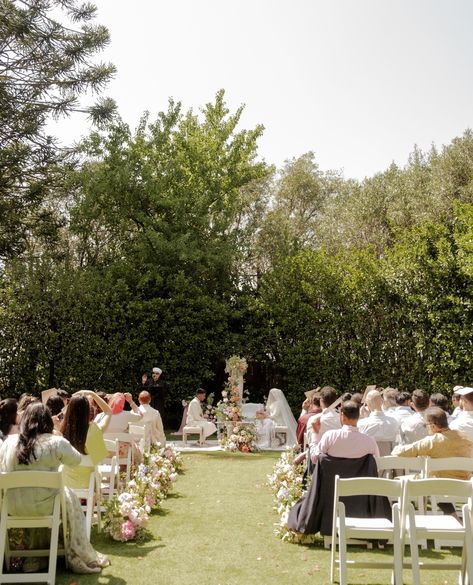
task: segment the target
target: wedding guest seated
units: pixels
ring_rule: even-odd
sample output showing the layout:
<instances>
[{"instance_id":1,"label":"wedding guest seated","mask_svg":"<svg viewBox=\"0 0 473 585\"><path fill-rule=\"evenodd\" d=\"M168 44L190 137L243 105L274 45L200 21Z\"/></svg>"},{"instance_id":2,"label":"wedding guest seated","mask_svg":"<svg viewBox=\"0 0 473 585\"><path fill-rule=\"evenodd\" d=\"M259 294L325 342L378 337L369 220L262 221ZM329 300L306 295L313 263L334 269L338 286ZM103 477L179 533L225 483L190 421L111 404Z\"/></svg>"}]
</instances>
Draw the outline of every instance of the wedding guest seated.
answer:
<instances>
[{"instance_id":1,"label":"wedding guest seated","mask_svg":"<svg viewBox=\"0 0 473 585\"><path fill-rule=\"evenodd\" d=\"M67 486L73 488L87 488L89 481L90 475L95 465L99 464L108 454L103 435L107 430L112 414L110 406L93 391L84 390L74 393L69 403L61 428L62 435L66 438L77 451L83 455L87 455L89 465L74 466L64 465L64 479ZM96 405L104 413L98 424L92 419L93 409L92 404Z\"/></svg>"},{"instance_id":2,"label":"wedding guest seated","mask_svg":"<svg viewBox=\"0 0 473 585\"><path fill-rule=\"evenodd\" d=\"M389 416L382 410L383 404L383 395L377 390L371 390L366 397L366 404L370 412L367 417L359 420L357 425L359 430L369 436L374 438L378 445L381 455L389 455L395 443L398 434L399 426L395 418Z\"/></svg>"},{"instance_id":3,"label":"wedding guest seated","mask_svg":"<svg viewBox=\"0 0 473 585\"><path fill-rule=\"evenodd\" d=\"M314 462L321 453L336 457L353 458L358 458L368 454L379 456L379 450L377 445L375 439L362 432L358 427L360 409L357 403L352 401L348 401L341 404L339 419L340 417L341 428L327 431L323 436L318 444L311 449L311 458Z\"/></svg>"},{"instance_id":4,"label":"wedding guest seated","mask_svg":"<svg viewBox=\"0 0 473 585\"><path fill-rule=\"evenodd\" d=\"M450 428L453 430L457 430L466 436L469 440L473 442L473 387L462 387L456 391L461 398L462 411L455 417L450 424Z\"/></svg>"},{"instance_id":5,"label":"wedding guest seated","mask_svg":"<svg viewBox=\"0 0 473 585\"><path fill-rule=\"evenodd\" d=\"M429 396L425 390L417 389L412 393L411 406L415 412L410 416L401 421L400 428L400 439L402 444L410 444L427 436L427 429L424 416L425 412L429 405Z\"/></svg>"},{"instance_id":6,"label":"wedding guest seated","mask_svg":"<svg viewBox=\"0 0 473 585\"><path fill-rule=\"evenodd\" d=\"M314 449L326 431L333 429L337 429L341 427L340 418L339 413L334 409L329 407L337 401L337 394L335 389L329 386L324 386L320 392L320 406L322 411L310 417L307 422L307 428L309 435L309 441L308 449L297 456L294 461L295 464L299 464L308 456L307 462L306 475L312 475L314 467L311 458L308 457L310 451Z\"/></svg>"},{"instance_id":7,"label":"wedding guest seated","mask_svg":"<svg viewBox=\"0 0 473 585\"><path fill-rule=\"evenodd\" d=\"M352 394L351 400L359 404L360 408L361 407L363 399L363 394L359 392Z\"/></svg>"},{"instance_id":8,"label":"wedding guest seated","mask_svg":"<svg viewBox=\"0 0 473 585\"><path fill-rule=\"evenodd\" d=\"M18 432L17 415L17 400L10 398L8 398L0 401L0 440L4 440L8 436L12 434L16 434Z\"/></svg>"},{"instance_id":9,"label":"wedding guest seated","mask_svg":"<svg viewBox=\"0 0 473 585\"><path fill-rule=\"evenodd\" d=\"M454 386L452 396L452 402L453 406L452 419L456 417L461 412L462 408L461 401L461 396L456 392L459 390L463 388L463 386L457 386Z\"/></svg>"},{"instance_id":10,"label":"wedding guest seated","mask_svg":"<svg viewBox=\"0 0 473 585\"><path fill-rule=\"evenodd\" d=\"M408 445L400 445L394 448L392 455L404 457L409 457L426 456L434 458L459 457L470 457L473 443L457 430L451 430L448 425L447 413L442 409L438 407L430 407L425 412L425 420L430 434L424 438ZM451 470L444 470L433 473L433 476L465 480L470 478L470 472ZM455 514L455 510L453 505L448 503L438 503L440 509L446 514Z\"/></svg>"},{"instance_id":11,"label":"wedding guest seated","mask_svg":"<svg viewBox=\"0 0 473 585\"><path fill-rule=\"evenodd\" d=\"M307 405L307 409L306 413L300 416L297 422L296 435L297 443L302 447L304 444L304 437L307 427L308 420L314 415L322 412L320 401L320 395L314 392L312 395L311 399L305 399L308 401Z\"/></svg>"},{"instance_id":12,"label":"wedding guest seated","mask_svg":"<svg viewBox=\"0 0 473 585\"><path fill-rule=\"evenodd\" d=\"M53 434L53 421L47 408L41 402L37 401L28 406L24 412L18 434L9 436L0 448L0 471L57 471L61 463L72 466L80 464L81 455L65 438ZM87 538L84 515L81 508L80 502L73 492L65 488L68 538L65 552L68 566L74 573L100 573L101 569L109 564L107 557L95 551ZM55 490L47 488L18 488L8 491L9 510L12 514L30 516L51 514L54 500L56 494ZM35 572L40 568L40 559L27 559L24 563L30 565L27 570ZM40 533L34 533L35 549L39 544ZM32 548L32 543L27 541L23 544L28 548ZM30 538L30 532L27 531L25 538Z\"/></svg>"},{"instance_id":13,"label":"wedding guest seated","mask_svg":"<svg viewBox=\"0 0 473 585\"><path fill-rule=\"evenodd\" d=\"M397 406L397 398L400 392L394 388L388 387L384 389L382 394L383 398L383 411L388 415L392 416Z\"/></svg>"},{"instance_id":14,"label":"wedding guest seated","mask_svg":"<svg viewBox=\"0 0 473 585\"><path fill-rule=\"evenodd\" d=\"M307 423L307 428L311 431L310 444L312 446L316 445L327 431L340 428L341 425L339 413L330 407L337 399L337 393L335 389L329 386L324 386L320 392L320 406L322 410L321 412L311 417Z\"/></svg>"},{"instance_id":15,"label":"wedding guest seated","mask_svg":"<svg viewBox=\"0 0 473 585\"><path fill-rule=\"evenodd\" d=\"M440 408L447 413L447 419L449 422L453 419L449 411L449 401L447 397L441 393L435 393L430 395L430 399L429 406L435 406Z\"/></svg>"},{"instance_id":16,"label":"wedding guest seated","mask_svg":"<svg viewBox=\"0 0 473 585\"><path fill-rule=\"evenodd\" d=\"M112 415L106 432L109 434L128 432L128 424L131 423L135 424L141 421L143 414L133 400L130 393L122 393L118 392L109 397L108 404L111 409ZM94 420L99 424L101 420L105 415L102 411ZM123 410L126 402L130 405L131 411Z\"/></svg>"},{"instance_id":17,"label":"wedding guest seated","mask_svg":"<svg viewBox=\"0 0 473 585\"><path fill-rule=\"evenodd\" d=\"M26 409L30 404L34 402L38 402L39 400L38 398L28 393L23 393L20 397L18 403L17 409L18 419L18 424L20 424L23 414Z\"/></svg>"},{"instance_id":18,"label":"wedding guest seated","mask_svg":"<svg viewBox=\"0 0 473 585\"><path fill-rule=\"evenodd\" d=\"M59 396L63 401L65 408L68 405L71 399L71 397L70 393L64 390L59 388L58 390L57 388L57 396Z\"/></svg>"},{"instance_id":19,"label":"wedding guest seated","mask_svg":"<svg viewBox=\"0 0 473 585\"><path fill-rule=\"evenodd\" d=\"M289 513L288 524L289 528L305 534L314 534L319 532L323 535L330 535L332 527L333 501L333 490L335 474L341 477L377 477L377 469L374 457L380 454L375 440L361 432L357 427L360 409L358 404L352 401L346 401L340 409L341 428L327 431L315 448L312 455L318 461L314 478L308 491L293 507ZM390 517L390 506L386 499L372 499L365 496L359 496L350 501L351 508L347 507L347 515L351 511L362 517Z\"/></svg>"},{"instance_id":20,"label":"wedding guest seated","mask_svg":"<svg viewBox=\"0 0 473 585\"><path fill-rule=\"evenodd\" d=\"M56 394L56 395L51 396L47 399L45 404L51 414L54 424L54 428L56 432L60 432L60 430L64 416L63 410L65 406L62 398Z\"/></svg>"},{"instance_id":21,"label":"wedding guest seated","mask_svg":"<svg viewBox=\"0 0 473 585\"><path fill-rule=\"evenodd\" d=\"M138 399L140 404L139 409L143 416L141 420L138 424L144 424L149 423L150 427L150 436L151 442L155 444L159 443L164 447L166 443L166 439L161 416L158 410L154 409L150 404L151 400L151 396L149 392L144 390L139 393Z\"/></svg>"},{"instance_id":22,"label":"wedding guest seated","mask_svg":"<svg viewBox=\"0 0 473 585\"><path fill-rule=\"evenodd\" d=\"M196 392L196 396L191 401L188 406L186 425L189 426L200 427L203 431L204 443L206 438L216 432L217 428L215 424L204 417L201 404L205 400L206 394L205 389L199 388Z\"/></svg>"},{"instance_id":23,"label":"wedding guest seated","mask_svg":"<svg viewBox=\"0 0 473 585\"><path fill-rule=\"evenodd\" d=\"M409 417L414 414L414 410L410 407L411 397L411 393L403 391L397 394L396 399L396 408L391 412L391 416L392 416L398 421L399 427L403 420Z\"/></svg>"}]
</instances>

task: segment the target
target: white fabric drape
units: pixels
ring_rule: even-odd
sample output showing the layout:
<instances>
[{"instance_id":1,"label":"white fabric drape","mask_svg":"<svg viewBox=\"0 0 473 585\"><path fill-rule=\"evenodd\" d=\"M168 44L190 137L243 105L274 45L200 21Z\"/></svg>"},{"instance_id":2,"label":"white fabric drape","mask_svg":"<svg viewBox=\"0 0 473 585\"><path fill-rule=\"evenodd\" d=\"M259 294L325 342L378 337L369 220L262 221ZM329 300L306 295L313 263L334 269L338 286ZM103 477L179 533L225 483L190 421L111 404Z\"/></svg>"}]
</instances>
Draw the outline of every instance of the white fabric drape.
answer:
<instances>
[{"instance_id":1,"label":"white fabric drape","mask_svg":"<svg viewBox=\"0 0 473 585\"><path fill-rule=\"evenodd\" d=\"M288 428L287 443L289 445L293 445L297 443L296 434L297 422L281 389L274 388L269 391L266 407L267 413L276 425L286 426Z\"/></svg>"}]
</instances>

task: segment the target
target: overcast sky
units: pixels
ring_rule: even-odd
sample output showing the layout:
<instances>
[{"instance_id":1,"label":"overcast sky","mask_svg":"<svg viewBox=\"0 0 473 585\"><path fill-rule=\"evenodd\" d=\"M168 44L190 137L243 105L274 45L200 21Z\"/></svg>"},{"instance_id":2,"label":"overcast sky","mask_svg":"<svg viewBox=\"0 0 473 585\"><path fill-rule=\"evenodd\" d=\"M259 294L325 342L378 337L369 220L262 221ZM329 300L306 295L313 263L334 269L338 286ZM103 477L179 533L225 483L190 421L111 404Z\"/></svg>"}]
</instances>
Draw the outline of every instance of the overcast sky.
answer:
<instances>
[{"instance_id":1,"label":"overcast sky","mask_svg":"<svg viewBox=\"0 0 473 585\"><path fill-rule=\"evenodd\" d=\"M280 167L285 160L313 150L321 168L343 170L345 177L363 178L385 169L393 160L403 167L415 143L423 149L448 143L473 125L473 2L468 0L135 0L93 0L98 7L98 21L110 28L111 44L102 56L116 65L118 74L105 93L116 99L121 116L134 128L145 109L153 114L166 109L169 96L183 103L184 108L197 110L212 99L220 88L225 89L227 102L232 110L242 104L246 105L242 126L249 128L261 122L266 128L259 149L261 158ZM60 124L59 132L64 141L72 141L87 133L86 121L76 119Z\"/></svg>"}]
</instances>

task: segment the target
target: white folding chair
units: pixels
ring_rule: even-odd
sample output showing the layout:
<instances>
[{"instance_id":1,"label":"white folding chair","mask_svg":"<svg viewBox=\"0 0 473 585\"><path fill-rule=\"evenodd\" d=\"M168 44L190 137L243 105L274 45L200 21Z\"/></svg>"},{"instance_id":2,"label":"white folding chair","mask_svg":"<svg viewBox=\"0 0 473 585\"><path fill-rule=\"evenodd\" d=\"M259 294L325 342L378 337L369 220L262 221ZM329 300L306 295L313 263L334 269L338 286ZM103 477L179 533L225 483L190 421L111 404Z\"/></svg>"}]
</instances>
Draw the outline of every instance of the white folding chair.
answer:
<instances>
[{"instance_id":1,"label":"white folding chair","mask_svg":"<svg viewBox=\"0 0 473 585\"><path fill-rule=\"evenodd\" d=\"M380 477L402 479L406 479L423 478L425 463L425 457L420 457L382 456L384 457L375 457ZM425 514L425 502L423 497L419 497L416 501L417 510L419 514ZM427 549L427 542L423 539L420 543L422 549Z\"/></svg>"},{"instance_id":2,"label":"white folding chair","mask_svg":"<svg viewBox=\"0 0 473 585\"><path fill-rule=\"evenodd\" d=\"M131 469L133 461L133 448L136 446L132 436L128 433L121 432L121 433L104 433L104 439L118 441L119 444L118 449L117 464L119 471L121 466L125 466L126 485L130 481L131 475ZM120 471L117 475L117 487L119 490L120 484ZM123 447L125 445L125 450Z\"/></svg>"},{"instance_id":3,"label":"white folding chair","mask_svg":"<svg viewBox=\"0 0 473 585\"><path fill-rule=\"evenodd\" d=\"M97 527L99 533L101 529L101 487L99 478L100 476L88 455L82 457L81 466L84 467L90 468L90 473L88 485L86 488L70 488L77 496L81 501L85 499L85 504L82 504L82 508L85 513L86 521L86 531L90 542L91 527L93 522L94 510L96 515Z\"/></svg>"},{"instance_id":4,"label":"white folding chair","mask_svg":"<svg viewBox=\"0 0 473 585\"><path fill-rule=\"evenodd\" d=\"M66 519L62 472L26 471L0 472L0 488L3 494L0 524L0 583L20 583L45 582L51 585L55 584L57 556L60 553L64 554L64 550L58 551L58 538L61 522L64 541L66 547L67 537L65 524ZM33 489L46 488L57 491L54 501L53 508L50 514L34 516L22 516L9 514L8 491L17 488L29 488ZM8 540L8 529L13 528L29 529L42 527L51 528L50 549L32 550L10 550ZM49 556L48 568L46 572L25 573L20 576L16 574L4 574L3 569L3 559L8 571L11 557L42 557Z\"/></svg>"},{"instance_id":5,"label":"white folding chair","mask_svg":"<svg viewBox=\"0 0 473 585\"><path fill-rule=\"evenodd\" d=\"M100 486L100 494L106 496L110 500L112 499L117 488L117 483L119 471L118 464L118 460L119 444L117 440L104 439L105 445L109 454L96 468L98 477L98 482ZM101 505L101 511L103 509Z\"/></svg>"},{"instance_id":6,"label":"white folding chair","mask_svg":"<svg viewBox=\"0 0 473 585\"><path fill-rule=\"evenodd\" d=\"M473 459L466 457L455 457L435 458L425 457L424 478L434 477L437 472L464 472L468 474L470 479L473 472ZM439 513L438 498L433 495L430 499L432 513ZM455 546L451 541L445 543L437 539L434 542L434 548L439 549L443 546ZM447 502L453 505L458 504L458 499L449 496L441 499L442 503ZM461 516L461 506L465 503L465 499L460 502L460 509L456 508L457 514ZM455 545L462 546L461 540Z\"/></svg>"},{"instance_id":7,"label":"white folding chair","mask_svg":"<svg viewBox=\"0 0 473 585\"><path fill-rule=\"evenodd\" d=\"M142 454L149 451L151 444L151 422L147 422L143 424L137 424L129 423L128 427L129 433L138 447Z\"/></svg>"},{"instance_id":8,"label":"white folding chair","mask_svg":"<svg viewBox=\"0 0 473 585\"><path fill-rule=\"evenodd\" d=\"M402 560L400 532L400 504L402 493L402 481L379 478L356 478L342 479L336 475L334 491L334 510L332 528L331 572L331 582L335 582L336 565L338 564L340 585L347 585L347 567L374 568L389 568L393 570L394 582L398 585L402 584ZM384 496L397 502L392 506L392 521L385 518L348 517L345 513L345 505L339 498L356 495L367 496ZM349 539L365 539L392 540L394 549L393 560L389 562L363 561L347 560L347 543ZM339 553L337 558L337 541Z\"/></svg>"},{"instance_id":9,"label":"white folding chair","mask_svg":"<svg viewBox=\"0 0 473 585\"><path fill-rule=\"evenodd\" d=\"M410 545L413 585L420 585L420 569L455 570L460 570L460 584L465 585L467 581L467 574L470 580L473 578L473 542L471 528L472 501L473 487L471 481L466 481L453 479L433 478L434 479L407 480L403 482L404 488L401 509L401 541L408 540ZM449 540L454 542L463 541L462 558L460 563L445 563L441 562L431 563L420 561L419 557L418 544L420 539L439 539L443 541ZM447 495L467 499L467 503L463 507L463 524L450 515L442 515L416 514L412 503L413 499L420 497L442 497Z\"/></svg>"}]
</instances>

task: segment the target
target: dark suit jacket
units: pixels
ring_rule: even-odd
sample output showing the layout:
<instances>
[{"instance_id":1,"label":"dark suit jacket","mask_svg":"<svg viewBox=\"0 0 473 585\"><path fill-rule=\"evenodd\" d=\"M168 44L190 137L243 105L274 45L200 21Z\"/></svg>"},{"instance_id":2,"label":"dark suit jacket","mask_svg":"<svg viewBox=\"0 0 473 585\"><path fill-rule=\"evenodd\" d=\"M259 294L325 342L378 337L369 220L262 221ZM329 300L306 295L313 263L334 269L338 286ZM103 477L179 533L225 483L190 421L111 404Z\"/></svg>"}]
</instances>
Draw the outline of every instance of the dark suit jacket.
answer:
<instances>
[{"instance_id":1,"label":"dark suit jacket","mask_svg":"<svg viewBox=\"0 0 473 585\"><path fill-rule=\"evenodd\" d=\"M341 478L364 477L378 477L376 462L371 454L356 459L333 457L323 454L318 457L317 465L309 491L295 504L290 513L288 523L289 527L294 530L306 534L332 535L332 526L334 488L335 475L339 475ZM347 516L364 517L381 517L392 518L391 507L388 499L383 497L369 496L351 496L340 499L345 503Z\"/></svg>"}]
</instances>

